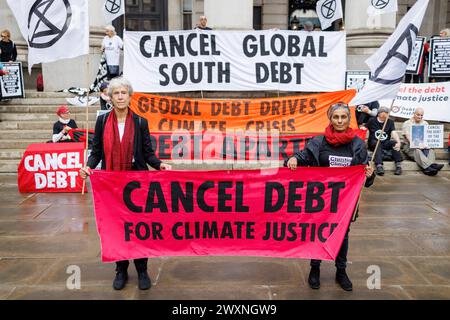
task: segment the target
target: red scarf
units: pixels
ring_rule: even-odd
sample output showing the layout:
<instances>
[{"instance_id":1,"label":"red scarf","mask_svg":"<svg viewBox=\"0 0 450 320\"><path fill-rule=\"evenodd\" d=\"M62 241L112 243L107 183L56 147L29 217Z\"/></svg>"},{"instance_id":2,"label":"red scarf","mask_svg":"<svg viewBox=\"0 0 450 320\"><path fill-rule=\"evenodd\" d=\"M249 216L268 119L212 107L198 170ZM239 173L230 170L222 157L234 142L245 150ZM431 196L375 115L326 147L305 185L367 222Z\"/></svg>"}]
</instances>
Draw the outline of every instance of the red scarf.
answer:
<instances>
[{"instance_id":1,"label":"red scarf","mask_svg":"<svg viewBox=\"0 0 450 320\"><path fill-rule=\"evenodd\" d=\"M336 132L333 127L331 123L326 129L325 132L325 138L328 143L334 146L344 145L350 143L356 135L356 132L351 128L350 127L345 130L347 131L341 132Z\"/></svg>"},{"instance_id":2,"label":"red scarf","mask_svg":"<svg viewBox=\"0 0 450 320\"><path fill-rule=\"evenodd\" d=\"M103 137L105 158L106 166L106 170L117 171L131 170L133 155L135 125L132 112L129 108L125 121L124 133L121 142L119 134L117 117L114 110L111 111L105 124Z\"/></svg>"}]
</instances>

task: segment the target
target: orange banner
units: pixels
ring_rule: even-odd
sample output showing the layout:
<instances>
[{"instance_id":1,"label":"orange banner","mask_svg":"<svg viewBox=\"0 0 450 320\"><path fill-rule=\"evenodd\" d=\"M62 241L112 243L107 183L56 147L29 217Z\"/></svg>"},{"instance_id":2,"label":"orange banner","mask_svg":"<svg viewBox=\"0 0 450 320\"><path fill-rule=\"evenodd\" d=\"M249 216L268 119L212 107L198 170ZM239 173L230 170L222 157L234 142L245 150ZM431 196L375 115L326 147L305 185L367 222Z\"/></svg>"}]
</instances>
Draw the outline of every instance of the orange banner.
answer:
<instances>
[{"instance_id":1,"label":"orange banner","mask_svg":"<svg viewBox=\"0 0 450 320\"><path fill-rule=\"evenodd\" d=\"M338 102L348 103L355 96L356 90L348 90L326 93L308 95L258 99L230 99L224 100L202 99L191 99L139 93L134 93L130 104L133 111L148 120L150 131L171 132L181 129L190 131L213 130L225 131L235 129L254 131L265 130L277 130L281 133L311 133L324 131L329 122L326 112L331 104ZM357 125L355 117L351 116L351 127L356 129Z\"/></svg>"}]
</instances>

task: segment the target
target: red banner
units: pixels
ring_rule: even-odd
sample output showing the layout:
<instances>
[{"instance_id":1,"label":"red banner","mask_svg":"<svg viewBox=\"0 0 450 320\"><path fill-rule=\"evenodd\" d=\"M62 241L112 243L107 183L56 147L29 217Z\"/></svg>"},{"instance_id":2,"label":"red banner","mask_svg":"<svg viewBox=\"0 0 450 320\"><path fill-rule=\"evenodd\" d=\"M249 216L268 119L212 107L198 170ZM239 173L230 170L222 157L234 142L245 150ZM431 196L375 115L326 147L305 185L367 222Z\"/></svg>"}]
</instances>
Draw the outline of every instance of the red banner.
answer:
<instances>
[{"instance_id":1,"label":"red banner","mask_svg":"<svg viewBox=\"0 0 450 320\"><path fill-rule=\"evenodd\" d=\"M334 260L337 255L353 214L364 179L364 166L338 168L315 168L305 167L292 171L286 168L278 168L272 171L248 170L218 171L173 171L121 172L95 171L91 176L95 213L102 250L102 261L107 262L147 257L206 255L247 256L262 256Z\"/></svg>"},{"instance_id":2,"label":"red banner","mask_svg":"<svg viewBox=\"0 0 450 320\"><path fill-rule=\"evenodd\" d=\"M152 145L157 157L163 160L170 160L174 161L181 160L209 160L218 159L222 160L245 161L283 160L302 150L308 140L315 136L324 133L298 134L281 134L283 135L261 132L257 133L251 132L241 132L225 133L214 131L193 132L185 131L178 131L174 132L150 132ZM366 138L366 130L356 129L358 136L365 140Z\"/></svg>"},{"instance_id":3,"label":"red banner","mask_svg":"<svg viewBox=\"0 0 450 320\"><path fill-rule=\"evenodd\" d=\"M85 143L39 143L35 144L30 144L24 154L18 168L18 186L20 192L82 192L82 180L79 176L79 169L84 166L84 155Z\"/></svg>"}]
</instances>

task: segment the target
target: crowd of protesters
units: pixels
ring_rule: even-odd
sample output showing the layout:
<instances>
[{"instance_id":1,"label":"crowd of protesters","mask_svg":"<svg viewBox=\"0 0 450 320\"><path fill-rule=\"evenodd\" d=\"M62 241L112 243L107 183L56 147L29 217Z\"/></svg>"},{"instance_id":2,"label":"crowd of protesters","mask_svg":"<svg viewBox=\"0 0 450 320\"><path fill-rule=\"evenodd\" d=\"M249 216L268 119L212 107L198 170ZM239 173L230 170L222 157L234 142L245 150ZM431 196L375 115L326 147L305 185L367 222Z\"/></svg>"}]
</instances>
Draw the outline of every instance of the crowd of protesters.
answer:
<instances>
[{"instance_id":1,"label":"crowd of protesters","mask_svg":"<svg viewBox=\"0 0 450 320\"><path fill-rule=\"evenodd\" d=\"M346 166L366 164L366 187L372 186L376 175L384 176L384 161L389 160L394 161L395 165L394 175L401 175L403 158L414 160L426 175L435 176L444 166L435 162L435 152L426 145L422 145L418 148L411 148L410 129L412 125L426 125L423 108L417 108L412 118L403 123L401 136L396 132L394 121L389 118L389 109L380 105L377 101L356 107L356 118L359 129L368 129L368 138L366 142L355 134L355 130L350 128L351 111L348 105L342 103L332 104L328 111L329 124L324 133L310 140L303 150L286 159L285 166L293 170L303 166L330 167L330 157L339 157ZM112 110L98 117L96 122L93 148L86 167L80 170L80 175L85 179L98 164L102 161L102 169L111 170L147 170L147 164L158 170L170 170L171 166L162 162L156 157L150 141L147 120L133 113L129 107L130 100L133 90L130 83L120 75L120 56L123 45L122 39L117 35L113 26L109 25L105 27L105 36L102 41L101 49L105 56L107 67L107 80L99 85L101 110ZM58 119L54 124L52 142L71 142L69 131L77 128L77 123L70 116L69 108L64 105L59 107L56 112ZM348 245L348 230L335 262L336 269L336 280L345 291L352 291L352 283L346 272ZM17 50L8 30L3 30L1 34L0 49L1 62L17 61ZM151 281L147 272L147 258L133 260L139 277L138 284L140 289L145 290L151 288ZM426 70L428 63L427 58L431 47L425 42L423 58L420 62L418 75L406 75L405 82L421 83L425 81ZM113 282L114 289L121 290L127 282L129 261L118 261L116 265L116 276ZM320 260L311 260L311 268L308 278L308 283L312 289L320 288ZM207 24L207 16L201 16L196 29L205 30L212 30ZM315 31L313 23L306 21L302 29L309 32ZM440 37L450 37L450 29L445 29L440 32ZM450 78L431 78L430 82L450 80ZM4 73L0 62L0 76ZM373 168L369 161L375 163Z\"/></svg>"}]
</instances>

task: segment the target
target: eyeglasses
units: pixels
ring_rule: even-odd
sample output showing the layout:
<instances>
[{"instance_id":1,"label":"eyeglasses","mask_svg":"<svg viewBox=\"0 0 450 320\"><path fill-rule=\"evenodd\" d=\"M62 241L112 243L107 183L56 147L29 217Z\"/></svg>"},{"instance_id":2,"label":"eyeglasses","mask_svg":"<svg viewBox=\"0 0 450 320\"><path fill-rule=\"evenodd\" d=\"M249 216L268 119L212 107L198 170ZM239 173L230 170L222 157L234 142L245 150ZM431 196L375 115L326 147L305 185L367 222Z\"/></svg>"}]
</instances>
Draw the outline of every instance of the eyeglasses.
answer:
<instances>
[{"instance_id":1,"label":"eyeglasses","mask_svg":"<svg viewBox=\"0 0 450 320\"><path fill-rule=\"evenodd\" d=\"M7 38L9 36L7 35L3 35L2 33L1 37Z\"/></svg>"}]
</instances>

